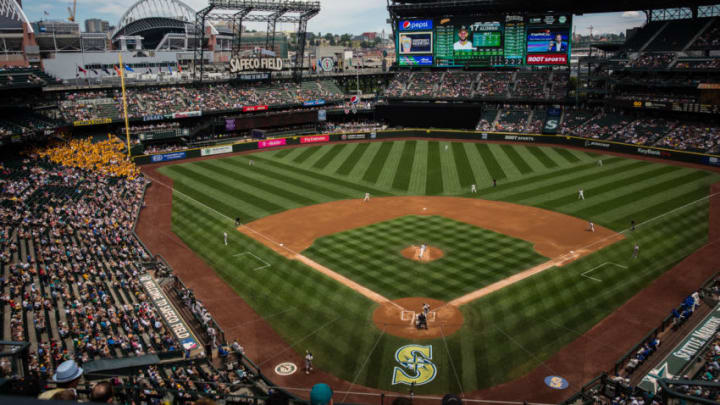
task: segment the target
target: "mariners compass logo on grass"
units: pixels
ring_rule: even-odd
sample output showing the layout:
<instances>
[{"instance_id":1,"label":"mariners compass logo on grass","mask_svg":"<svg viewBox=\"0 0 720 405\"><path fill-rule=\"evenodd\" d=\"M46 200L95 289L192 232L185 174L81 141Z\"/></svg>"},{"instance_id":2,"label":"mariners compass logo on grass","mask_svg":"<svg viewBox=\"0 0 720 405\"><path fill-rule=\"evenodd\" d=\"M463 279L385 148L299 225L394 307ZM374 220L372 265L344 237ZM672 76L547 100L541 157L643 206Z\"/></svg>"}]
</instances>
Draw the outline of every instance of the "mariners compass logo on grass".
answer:
<instances>
[{"instance_id":1,"label":"mariners compass logo on grass","mask_svg":"<svg viewBox=\"0 0 720 405\"><path fill-rule=\"evenodd\" d=\"M417 386L426 384L434 380L437 374L437 369L435 365L432 361L432 345L420 345L413 344L400 347L395 354L395 360L403 367L394 367L392 385L401 384L412 385L413 383Z\"/></svg>"}]
</instances>

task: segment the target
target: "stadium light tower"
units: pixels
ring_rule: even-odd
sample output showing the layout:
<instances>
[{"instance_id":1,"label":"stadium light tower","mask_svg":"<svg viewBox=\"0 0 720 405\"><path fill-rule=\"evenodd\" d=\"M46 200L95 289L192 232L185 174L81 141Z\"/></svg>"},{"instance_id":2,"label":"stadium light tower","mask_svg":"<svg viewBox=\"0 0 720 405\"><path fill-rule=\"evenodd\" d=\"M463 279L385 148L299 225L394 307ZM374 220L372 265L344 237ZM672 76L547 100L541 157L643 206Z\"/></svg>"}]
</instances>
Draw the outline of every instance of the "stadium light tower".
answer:
<instances>
[{"instance_id":1,"label":"stadium light tower","mask_svg":"<svg viewBox=\"0 0 720 405\"><path fill-rule=\"evenodd\" d=\"M307 28L308 21L320 12L320 2L307 0L209 0L209 5L196 13L195 31L199 36L199 43L195 44L193 80L202 82L204 70L204 59L205 25L206 21L224 21L232 24L235 37L234 39L233 54L239 53L242 43L242 22L267 22L266 49L274 46L277 23L287 23L298 24L297 33L298 47L294 65L294 78L299 81L302 76ZM198 63L200 68L198 72Z\"/></svg>"}]
</instances>

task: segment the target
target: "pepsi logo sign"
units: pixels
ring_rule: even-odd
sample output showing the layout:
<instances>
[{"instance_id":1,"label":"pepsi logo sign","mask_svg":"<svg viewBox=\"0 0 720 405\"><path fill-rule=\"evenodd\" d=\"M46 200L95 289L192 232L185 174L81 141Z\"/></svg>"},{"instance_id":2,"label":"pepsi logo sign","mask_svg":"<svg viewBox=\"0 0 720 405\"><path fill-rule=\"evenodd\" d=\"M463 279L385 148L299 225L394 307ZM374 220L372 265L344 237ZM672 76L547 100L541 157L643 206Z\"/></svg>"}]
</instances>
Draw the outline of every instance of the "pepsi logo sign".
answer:
<instances>
[{"instance_id":1,"label":"pepsi logo sign","mask_svg":"<svg viewBox=\"0 0 720 405\"><path fill-rule=\"evenodd\" d=\"M433 30L433 20L406 20L400 22L399 25L400 31L412 31Z\"/></svg>"}]
</instances>

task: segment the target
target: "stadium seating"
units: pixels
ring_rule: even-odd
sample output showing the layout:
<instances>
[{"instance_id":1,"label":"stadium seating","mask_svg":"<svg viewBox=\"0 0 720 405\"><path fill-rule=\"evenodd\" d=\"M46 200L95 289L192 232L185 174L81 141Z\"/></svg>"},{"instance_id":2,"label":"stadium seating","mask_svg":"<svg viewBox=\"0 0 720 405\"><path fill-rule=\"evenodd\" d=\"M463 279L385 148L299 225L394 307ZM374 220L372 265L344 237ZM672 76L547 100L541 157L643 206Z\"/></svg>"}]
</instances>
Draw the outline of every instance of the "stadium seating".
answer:
<instances>
[{"instance_id":1,"label":"stadium seating","mask_svg":"<svg viewBox=\"0 0 720 405\"><path fill-rule=\"evenodd\" d=\"M506 98L509 94L514 74L507 72L500 73L483 72L479 73L476 88L476 96L481 97L499 97Z\"/></svg>"},{"instance_id":2,"label":"stadium seating","mask_svg":"<svg viewBox=\"0 0 720 405\"><path fill-rule=\"evenodd\" d=\"M646 48L647 51L663 51L667 50L678 51L682 50L698 33L708 21L707 19L701 19L691 22L685 20L669 21L667 25L653 41Z\"/></svg>"},{"instance_id":3,"label":"stadium seating","mask_svg":"<svg viewBox=\"0 0 720 405\"><path fill-rule=\"evenodd\" d=\"M619 113L611 112L601 112L603 111L597 113L594 117L574 129L570 128L570 134L581 137L599 139L604 139L616 133L626 127L631 121L629 118Z\"/></svg>"},{"instance_id":4,"label":"stadium seating","mask_svg":"<svg viewBox=\"0 0 720 405\"><path fill-rule=\"evenodd\" d=\"M720 48L720 20L716 19L693 43L689 49L716 49Z\"/></svg>"},{"instance_id":5,"label":"stadium seating","mask_svg":"<svg viewBox=\"0 0 720 405\"><path fill-rule=\"evenodd\" d=\"M679 124L666 136L657 143L658 146L669 147L674 149L694 151L699 152L716 153L720 152L720 128L703 123L683 123Z\"/></svg>"},{"instance_id":6,"label":"stadium seating","mask_svg":"<svg viewBox=\"0 0 720 405\"><path fill-rule=\"evenodd\" d=\"M461 73L449 72L443 75L443 81L441 82L437 91L437 97L444 98L472 98L473 92L474 81L477 75L478 74L459 72Z\"/></svg>"},{"instance_id":7,"label":"stadium seating","mask_svg":"<svg viewBox=\"0 0 720 405\"><path fill-rule=\"evenodd\" d=\"M636 120L620 130L610 135L607 139L627 143L645 145L652 145L674 128L678 123L674 121L670 121L660 118L646 118Z\"/></svg>"},{"instance_id":8,"label":"stadium seating","mask_svg":"<svg viewBox=\"0 0 720 405\"><path fill-rule=\"evenodd\" d=\"M518 72L512 96L518 98L524 98L543 99L547 98L546 87L550 74L546 72Z\"/></svg>"}]
</instances>

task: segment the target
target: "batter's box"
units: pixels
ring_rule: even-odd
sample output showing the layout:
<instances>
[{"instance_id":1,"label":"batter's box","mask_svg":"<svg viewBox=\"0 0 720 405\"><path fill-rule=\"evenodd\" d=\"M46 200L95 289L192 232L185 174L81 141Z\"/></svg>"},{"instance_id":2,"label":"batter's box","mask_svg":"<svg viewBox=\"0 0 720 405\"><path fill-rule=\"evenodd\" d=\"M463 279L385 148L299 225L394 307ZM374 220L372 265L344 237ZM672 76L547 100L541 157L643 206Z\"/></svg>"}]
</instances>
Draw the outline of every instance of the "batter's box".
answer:
<instances>
[{"instance_id":1,"label":"batter's box","mask_svg":"<svg viewBox=\"0 0 720 405\"><path fill-rule=\"evenodd\" d=\"M403 310L401 313L401 321L408 321L412 323L415 319L416 317L416 313L415 311L411 311ZM427 321L430 322L434 322L436 319L436 312L434 311L430 311L427 316Z\"/></svg>"},{"instance_id":2,"label":"batter's box","mask_svg":"<svg viewBox=\"0 0 720 405\"><path fill-rule=\"evenodd\" d=\"M265 269L271 267L271 264L265 261L261 258L249 251L245 251L247 252L240 253L232 256L234 257L245 256L249 256L252 260L257 262L260 265L252 270L256 270L254 271Z\"/></svg>"}]
</instances>

